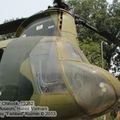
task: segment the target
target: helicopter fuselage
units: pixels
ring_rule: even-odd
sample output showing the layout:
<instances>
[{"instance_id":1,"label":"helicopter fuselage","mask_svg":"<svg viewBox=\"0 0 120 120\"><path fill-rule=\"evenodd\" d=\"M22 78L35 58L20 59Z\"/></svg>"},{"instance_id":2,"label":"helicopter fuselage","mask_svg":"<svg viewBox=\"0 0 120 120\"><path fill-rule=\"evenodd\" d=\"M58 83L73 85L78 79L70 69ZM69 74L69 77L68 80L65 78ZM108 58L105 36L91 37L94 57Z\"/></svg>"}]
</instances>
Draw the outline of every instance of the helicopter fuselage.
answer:
<instances>
[{"instance_id":1,"label":"helicopter fuselage","mask_svg":"<svg viewBox=\"0 0 120 120\"><path fill-rule=\"evenodd\" d=\"M57 119L65 119L76 118L87 119L99 116L108 112L112 109L119 104L120 90L120 84L118 80L114 78L111 74L101 68L90 64L85 56L81 50L80 50L77 38L77 34L75 25L74 18L71 14L64 10L60 9L49 9L43 13L39 13L27 19L19 28L17 34L20 38L12 39L7 41L3 41L0 43L0 47L3 51L1 59L0 68L0 100L19 101L28 100L33 100L36 106L48 106L50 110L55 110L57 113Z\"/></svg>"}]
</instances>

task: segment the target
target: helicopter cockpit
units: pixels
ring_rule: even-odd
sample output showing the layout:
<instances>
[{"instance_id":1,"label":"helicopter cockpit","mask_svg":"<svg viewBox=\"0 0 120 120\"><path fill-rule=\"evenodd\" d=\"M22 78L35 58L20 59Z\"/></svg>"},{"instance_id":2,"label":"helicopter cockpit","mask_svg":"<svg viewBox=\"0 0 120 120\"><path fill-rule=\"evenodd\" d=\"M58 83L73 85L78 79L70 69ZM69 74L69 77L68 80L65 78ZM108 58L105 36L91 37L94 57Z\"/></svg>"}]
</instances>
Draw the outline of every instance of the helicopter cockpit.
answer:
<instances>
[{"instance_id":1,"label":"helicopter cockpit","mask_svg":"<svg viewBox=\"0 0 120 120\"><path fill-rule=\"evenodd\" d=\"M20 36L24 37L35 36L57 36L59 35L58 28L58 16L57 11L53 11L52 14L49 12L49 9L48 11L39 13L29 18L22 24L18 30L17 35ZM22 31L21 29L22 27Z\"/></svg>"},{"instance_id":2,"label":"helicopter cockpit","mask_svg":"<svg viewBox=\"0 0 120 120\"><path fill-rule=\"evenodd\" d=\"M54 36L58 34L58 32L56 24L56 19L55 21L56 17L55 15L52 15L52 18L51 16L47 16L38 20L35 21L29 25L30 26L26 28L22 35L23 37L28 36Z\"/></svg>"},{"instance_id":3,"label":"helicopter cockpit","mask_svg":"<svg viewBox=\"0 0 120 120\"><path fill-rule=\"evenodd\" d=\"M16 36L18 37L23 36L21 37L36 36L60 36L70 38L74 40L75 40L77 36L76 27L75 23L74 18L69 12L63 9L51 8L49 8L49 9L43 12L40 12L32 16L24 21L20 26L17 31Z\"/></svg>"}]
</instances>

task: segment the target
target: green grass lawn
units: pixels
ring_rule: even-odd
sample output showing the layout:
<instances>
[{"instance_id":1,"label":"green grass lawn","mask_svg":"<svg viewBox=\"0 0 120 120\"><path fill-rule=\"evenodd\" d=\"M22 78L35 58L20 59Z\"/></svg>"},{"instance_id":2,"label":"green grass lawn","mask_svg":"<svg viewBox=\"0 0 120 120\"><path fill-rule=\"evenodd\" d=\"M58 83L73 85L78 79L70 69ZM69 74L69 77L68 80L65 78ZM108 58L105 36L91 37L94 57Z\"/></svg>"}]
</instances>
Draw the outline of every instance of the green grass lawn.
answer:
<instances>
[{"instance_id":1,"label":"green grass lawn","mask_svg":"<svg viewBox=\"0 0 120 120\"><path fill-rule=\"evenodd\" d=\"M103 116L100 117L93 120L104 120ZM117 120L113 118L112 120Z\"/></svg>"}]
</instances>

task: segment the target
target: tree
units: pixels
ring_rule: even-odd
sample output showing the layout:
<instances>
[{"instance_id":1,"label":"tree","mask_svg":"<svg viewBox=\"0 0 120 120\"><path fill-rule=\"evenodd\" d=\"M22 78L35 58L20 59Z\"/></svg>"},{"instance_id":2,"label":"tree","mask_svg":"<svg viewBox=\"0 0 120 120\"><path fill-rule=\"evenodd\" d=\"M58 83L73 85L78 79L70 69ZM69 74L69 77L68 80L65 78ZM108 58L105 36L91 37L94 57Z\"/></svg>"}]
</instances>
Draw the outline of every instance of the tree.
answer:
<instances>
[{"instance_id":1,"label":"tree","mask_svg":"<svg viewBox=\"0 0 120 120\"><path fill-rule=\"evenodd\" d=\"M95 27L100 31L101 31L105 30L109 32L113 35L115 36L119 33L120 25L120 3L118 0L114 0L112 4L110 5L108 4L106 0L69 0L69 3L73 5L75 9L75 13L79 14L81 17L86 19L91 25ZM101 52L100 47L101 41L105 40L104 38L87 29L86 29L81 26L78 30L80 43L80 47L81 47L91 63L96 64L94 65L102 66L101 63ZM116 48L116 46L112 44L108 44L108 45L104 47L104 58L105 69L109 69L111 65L111 58ZM94 50L94 49L96 49L96 53ZM86 42L87 41L89 42ZM95 47L96 45L96 48ZM93 59L94 58L96 59Z\"/></svg>"},{"instance_id":2,"label":"tree","mask_svg":"<svg viewBox=\"0 0 120 120\"><path fill-rule=\"evenodd\" d=\"M73 5L75 9L75 13L79 14L80 16L88 21L89 21L90 24L95 27L99 26L99 24L101 21L105 21L105 20L108 16L107 12L108 2L107 4L106 0L79 0L73 1L75 0L70 0L69 3ZM101 55L100 44L103 39L103 38L91 31L85 28L84 29L82 25L79 29L78 27L78 33L80 33L79 36L80 44L80 48L82 48L82 49L88 58L90 62L96 65L101 66L102 66L101 61Z\"/></svg>"}]
</instances>

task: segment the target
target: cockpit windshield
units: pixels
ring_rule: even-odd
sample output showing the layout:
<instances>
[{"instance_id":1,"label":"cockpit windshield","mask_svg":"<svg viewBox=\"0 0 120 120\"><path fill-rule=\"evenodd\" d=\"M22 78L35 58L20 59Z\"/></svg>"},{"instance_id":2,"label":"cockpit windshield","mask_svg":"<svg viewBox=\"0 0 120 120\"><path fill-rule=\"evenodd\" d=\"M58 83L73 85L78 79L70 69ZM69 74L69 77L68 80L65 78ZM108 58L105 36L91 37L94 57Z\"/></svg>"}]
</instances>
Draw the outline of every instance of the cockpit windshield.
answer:
<instances>
[{"instance_id":1,"label":"cockpit windshield","mask_svg":"<svg viewBox=\"0 0 120 120\"><path fill-rule=\"evenodd\" d=\"M22 35L23 37L30 36L56 36L58 34L57 27L57 16L55 15L51 15L53 16L48 16L37 20L30 25L26 28Z\"/></svg>"}]
</instances>

